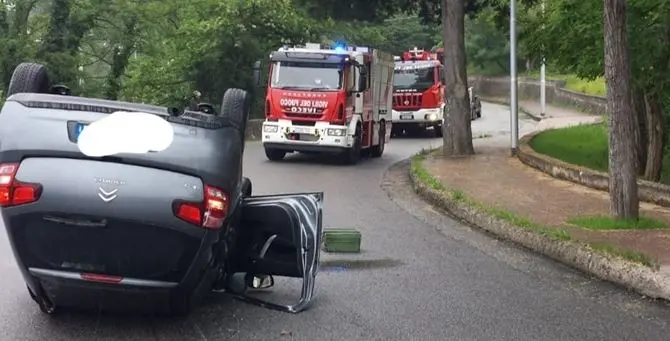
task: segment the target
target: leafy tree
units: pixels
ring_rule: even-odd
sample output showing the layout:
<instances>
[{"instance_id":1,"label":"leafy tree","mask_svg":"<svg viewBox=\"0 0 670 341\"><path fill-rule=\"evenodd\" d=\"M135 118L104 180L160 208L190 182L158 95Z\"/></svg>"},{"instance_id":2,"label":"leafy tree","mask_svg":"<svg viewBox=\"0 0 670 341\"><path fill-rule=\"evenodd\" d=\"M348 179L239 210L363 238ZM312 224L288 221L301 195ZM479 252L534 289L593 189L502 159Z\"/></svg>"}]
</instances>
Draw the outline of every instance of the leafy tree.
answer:
<instances>
[{"instance_id":1,"label":"leafy tree","mask_svg":"<svg viewBox=\"0 0 670 341\"><path fill-rule=\"evenodd\" d=\"M670 4L666 1L650 0L630 2L628 9L628 33L631 37L630 41L631 55L631 79L633 90L633 102L637 126L636 135L638 139L639 172L645 179L658 181L660 177L665 142L664 117L670 102L670 88L668 87L670 50ZM526 43L538 56L543 46L547 49L548 62L568 73L573 73L583 78L592 79L604 75L603 16L602 4L596 0L559 0L546 2L546 13L543 17L538 6L531 8L523 18L529 33L526 37Z\"/></svg>"}]
</instances>

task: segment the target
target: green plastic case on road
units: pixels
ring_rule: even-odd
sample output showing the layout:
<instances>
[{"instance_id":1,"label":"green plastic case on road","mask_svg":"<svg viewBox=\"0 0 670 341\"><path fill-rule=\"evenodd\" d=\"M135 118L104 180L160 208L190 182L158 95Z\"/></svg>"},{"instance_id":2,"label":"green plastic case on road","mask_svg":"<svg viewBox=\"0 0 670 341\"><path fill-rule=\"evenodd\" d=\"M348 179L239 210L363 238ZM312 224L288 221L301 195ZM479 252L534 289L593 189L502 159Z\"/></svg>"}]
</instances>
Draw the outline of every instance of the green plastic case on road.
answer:
<instances>
[{"instance_id":1,"label":"green plastic case on road","mask_svg":"<svg viewBox=\"0 0 670 341\"><path fill-rule=\"evenodd\" d=\"M323 250L330 253L359 253L362 238L360 232L354 229L324 229L323 236Z\"/></svg>"}]
</instances>

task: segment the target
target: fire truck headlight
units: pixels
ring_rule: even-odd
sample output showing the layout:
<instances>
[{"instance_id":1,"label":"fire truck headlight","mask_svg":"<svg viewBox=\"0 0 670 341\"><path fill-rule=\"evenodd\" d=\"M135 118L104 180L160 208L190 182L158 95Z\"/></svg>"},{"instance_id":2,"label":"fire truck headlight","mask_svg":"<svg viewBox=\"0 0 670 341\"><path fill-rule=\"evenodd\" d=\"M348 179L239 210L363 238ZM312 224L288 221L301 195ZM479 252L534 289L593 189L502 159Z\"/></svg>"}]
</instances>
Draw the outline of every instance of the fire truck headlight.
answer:
<instances>
[{"instance_id":1,"label":"fire truck headlight","mask_svg":"<svg viewBox=\"0 0 670 341\"><path fill-rule=\"evenodd\" d=\"M332 136L345 136L346 134L346 129L334 128L329 128L331 129L327 129L327 135Z\"/></svg>"},{"instance_id":2,"label":"fire truck headlight","mask_svg":"<svg viewBox=\"0 0 670 341\"><path fill-rule=\"evenodd\" d=\"M264 125L263 127L263 131L266 133L276 133L278 130L278 126L274 125Z\"/></svg>"},{"instance_id":3,"label":"fire truck headlight","mask_svg":"<svg viewBox=\"0 0 670 341\"><path fill-rule=\"evenodd\" d=\"M426 120L430 121L434 121L437 120L437 115L435 114L427 114L426 116Z\"/></svg>"}]
</instances>

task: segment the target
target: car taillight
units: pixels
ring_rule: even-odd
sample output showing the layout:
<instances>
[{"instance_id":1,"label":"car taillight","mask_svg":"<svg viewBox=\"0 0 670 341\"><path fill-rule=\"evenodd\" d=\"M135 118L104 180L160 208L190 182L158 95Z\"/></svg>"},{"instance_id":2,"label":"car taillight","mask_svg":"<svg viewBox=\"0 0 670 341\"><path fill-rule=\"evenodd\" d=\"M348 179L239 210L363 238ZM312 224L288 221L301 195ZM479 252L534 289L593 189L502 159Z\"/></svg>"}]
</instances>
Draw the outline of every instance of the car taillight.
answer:
<instances>
[{"instance_id":1,"label":"car taillight","mask_svg":"<svg viewBox=\"0 0 670 341\"><path fill-rule=\"evenodd\" d=\"M178 202L175 208L175 215L179 218L183 220L207 229L218 229L222 227L228 212L230 203L229 195L221 189L214 186L204 185L204 203Z\"/></svg>"},{"instance_id":2,"label":"car taillight","mask_svg":"<svg viewBox=\"0 0 670 341\"><path fill-rule=\"evenodd\" d=\"M8 163L6 164L0 164L0 207L7 207L20 205L34 202L38 200L41 194L42 187L38 184L20 182L14 178L19 168L19 163Z\"/></svg>"},{"instance_id":3,"label":"car taillight","mask_svg":"<svg viewBox=\"0 0 670 341\"><path fill-rule=\"evenodd\" d=\"M221 228L229 209L229 195L222 190L216 187L208 185L205 185L204 191L205 193L205 210L202 225L204 228L215 229Z\"/></svg>"}]
</instances>

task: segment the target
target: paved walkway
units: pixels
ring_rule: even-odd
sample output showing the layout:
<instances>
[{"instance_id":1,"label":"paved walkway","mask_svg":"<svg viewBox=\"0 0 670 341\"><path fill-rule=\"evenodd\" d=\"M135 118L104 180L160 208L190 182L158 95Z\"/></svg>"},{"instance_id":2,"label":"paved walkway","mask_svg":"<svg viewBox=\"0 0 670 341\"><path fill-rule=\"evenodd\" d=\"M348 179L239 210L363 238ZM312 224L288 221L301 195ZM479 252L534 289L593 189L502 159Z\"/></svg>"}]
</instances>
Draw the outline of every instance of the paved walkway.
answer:
<instances>
[{"instance_id":1,"label":"paved walkway","mask_svg":"<svg viewBox=\"0 0 670 341\"><path fill-rule=\"evenodd\" d=\"M544 130L570 126L587 123L595 123L602 120L601 117L584 113L571 109L558 107L547 105L545 116L541 116L541 105L539 101L524 100L519 102L519 108L524 112L540 120L535 130Z\"/></svg>"},{"instance_id":2,"label":"paved walkway","mask_svg":"<svg viewBox=\"0 0 670 341\"><path fill-rule=\"evenodd\" d=\"M620 249L643 253L659 262L661 266L670 264L670 230L638 230L590 231L570 225L566 222L569 218L587 215L607 215L609 211L609 198L607 193L557 179L524 165L516 158L509 157L509 150L500 138L475 140L476 156L470 158L456 159L429 158L424 161L424 167L447 188L463 191L471 198L488 206L504 209L548 227L562 227L568 229L573 239L594 243L610 245ZM548 106L549 117L538 123L539 130L542 122L547 121L543 128L575 124L591 121L596 117ZM670 209L641 202L641 215L665 221L670 225ZM539 108L539 104L534 107L528 102L522 105L530 104L525 109Z\"/></svg>"}]
</instances>

